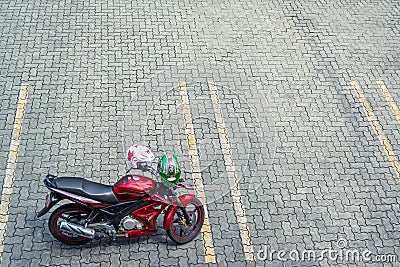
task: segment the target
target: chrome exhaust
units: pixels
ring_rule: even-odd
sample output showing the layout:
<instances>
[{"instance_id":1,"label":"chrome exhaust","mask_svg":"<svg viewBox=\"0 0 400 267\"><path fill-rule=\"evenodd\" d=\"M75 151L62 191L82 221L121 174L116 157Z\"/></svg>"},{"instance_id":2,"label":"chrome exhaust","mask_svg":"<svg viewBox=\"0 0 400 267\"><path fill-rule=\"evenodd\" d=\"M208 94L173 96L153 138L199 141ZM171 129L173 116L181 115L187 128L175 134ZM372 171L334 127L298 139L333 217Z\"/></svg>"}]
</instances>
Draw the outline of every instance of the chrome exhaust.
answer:
<instances>
[{"instance_id":1,"label":"chrome exhaust","mask_svg":"<svg viewBox=\"0 0 400 267\"><path fill-rule=\"evenodd\" d=\"M93 229L85 227L81 225L69 222L63 221L59 222L58 221L58 226L59 230L65 233L71 234L87 238L92 239L96 237L96 233Z\"/></svg>"}]
</instances>

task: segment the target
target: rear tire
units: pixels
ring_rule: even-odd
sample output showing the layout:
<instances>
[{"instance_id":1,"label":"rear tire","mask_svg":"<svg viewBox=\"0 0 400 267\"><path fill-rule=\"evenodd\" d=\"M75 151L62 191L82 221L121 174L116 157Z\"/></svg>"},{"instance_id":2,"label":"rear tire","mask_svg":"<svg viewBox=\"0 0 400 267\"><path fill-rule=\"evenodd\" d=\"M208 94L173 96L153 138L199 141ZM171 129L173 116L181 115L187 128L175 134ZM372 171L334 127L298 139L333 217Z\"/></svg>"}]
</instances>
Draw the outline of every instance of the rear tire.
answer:
<instances>
[{"instance_id":1,"label":"rear tire","mask_svg":"<svg viewBox=\"0 0 400 267\"><path fill-rule=\"evenodd\" d=\"M169 230L168 228L167 233L171 240L172 240L178 244L184 244L189 242L193 240L200 232L204 222L204 208L201 202L197 198L193 198L185 207L188 213L192 220L192 225L183 225L179 223L180 218L175 210L173 217L173 219L171 220Z\"/></svg>"},{"instance_id":2,"label":"rear tire","mask_svg":"<svg viewBox=\"0 0 400 267\"><path fill-rule=\"evenodd\" d=\"M59 230L57 225L59 220L62 220L77 223L79 224L89 216L90 210L83 206L78 204L70 203L72 204L66 204L56 209L50 216L48 225L51 233L56 239L66 244L71 245L82 245L87 243L92 240L84 237L80 237L70 236L63 233Z\"/></svg>"}]
</instances>

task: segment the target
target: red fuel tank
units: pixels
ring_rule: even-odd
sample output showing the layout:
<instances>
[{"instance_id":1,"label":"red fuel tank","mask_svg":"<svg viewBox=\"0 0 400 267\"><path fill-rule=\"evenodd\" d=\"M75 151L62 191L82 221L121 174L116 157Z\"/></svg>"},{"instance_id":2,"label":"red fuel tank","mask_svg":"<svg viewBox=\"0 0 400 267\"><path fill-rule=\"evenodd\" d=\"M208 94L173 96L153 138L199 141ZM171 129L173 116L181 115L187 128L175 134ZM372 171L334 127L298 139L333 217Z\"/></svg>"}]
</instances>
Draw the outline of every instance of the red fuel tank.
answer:
<instances>
[{"instance_id":1,"label":"red fuel tank","mask_svg":"<svg viewBox=\"0 0 400 267\"><path fill-rule=\"evenodd\" d=\"M137 175L126 175L119 180L113 187L113 191L119 201L123 202L124 201L136 200L146 195L150 191L155 188L157 182L148 177Z\"/></svg>"}]
</instances>

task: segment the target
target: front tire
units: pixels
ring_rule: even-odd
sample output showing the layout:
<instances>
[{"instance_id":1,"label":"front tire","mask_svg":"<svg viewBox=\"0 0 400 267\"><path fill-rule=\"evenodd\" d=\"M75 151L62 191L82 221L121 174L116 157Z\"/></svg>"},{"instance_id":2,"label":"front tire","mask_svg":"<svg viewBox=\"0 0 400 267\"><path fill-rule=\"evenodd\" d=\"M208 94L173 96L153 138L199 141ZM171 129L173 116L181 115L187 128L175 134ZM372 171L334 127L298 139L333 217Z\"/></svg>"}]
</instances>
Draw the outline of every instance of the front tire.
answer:
<instances>
[{"instance_id":1,"label":"front tire","mask_svg":"<svg viewBox=\"0 0 400 267\"><path fill-rule=\"evenodd\" d=\"M90 215L90 210L81 205L72 203L70 204L66 204L56 209L50 216L48 225L51 233L56 239L66 244L71 245L82 245L87 243L92 239L84 238L86 237L71 236L61 232L58 228L58 222L61 220L80 224Z\"/></svg>"},{"instance_id":2,"label":"front tire","mask_svg":"<svg viewBox=\"0 0 400 267\"><path fill-rule=\"evenodd\" d=\"M193 198L185 207L193 223L190 225L182 223L182 219L183 215L178 213L176 209L174 212L173 219L171 220L169 228L167 231L168 236L175 242L178 244L184 244L189 242L193 240L200 232L204 222L204 208L201 202L197 198Z\"/></svg>"}]
</instances>

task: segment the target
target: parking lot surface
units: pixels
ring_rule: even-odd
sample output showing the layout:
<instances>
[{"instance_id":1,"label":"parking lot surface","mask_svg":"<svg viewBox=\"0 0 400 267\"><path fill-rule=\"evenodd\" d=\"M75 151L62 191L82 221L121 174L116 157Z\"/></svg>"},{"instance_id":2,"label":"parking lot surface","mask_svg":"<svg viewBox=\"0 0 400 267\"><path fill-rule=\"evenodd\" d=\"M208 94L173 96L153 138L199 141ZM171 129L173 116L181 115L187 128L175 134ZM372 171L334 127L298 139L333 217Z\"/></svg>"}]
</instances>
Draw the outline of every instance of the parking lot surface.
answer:
<instances>
[{"instance_id":1,"label":"parking lot surface","mask_svg":"<svg viewBox=\"0 0 400 267\"><path fill-rule=\"evenodd\" d=\"M398 1L206 1L23 1L17 0L0 2L0 187L12 189L11 203L0 213L7 226L3 241L2 266L330 266L398 266L400 259L400 175L400 112L395 108L400 106L400 13ZM125 173L125 150L135 142L151 148L158 156L165 152L178 155L188 183L192 183L190 149L190 135L194 135L211 229L214 263L207 257L203 237L182 246L173 244L162 229L155 235L137 239L119 239L111 245L104 239L77 248L63 245L52 237L47 228L48 215L37 220L36 215L43 207L47 190L42 182L47 173L63 176L81 176L95 181L112 184ZM9 155L21 85L27 83L29 87L18 151L18 159L13 182L4 186ZM330 249L360 253L360 258L339 257L331 258L322 252ZM181 96L183 81L186 85L187 103ZM193 132L188 131L188 110L189 106Z\"/></svg>"}]
</instances>

